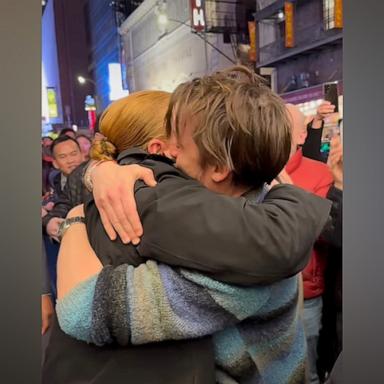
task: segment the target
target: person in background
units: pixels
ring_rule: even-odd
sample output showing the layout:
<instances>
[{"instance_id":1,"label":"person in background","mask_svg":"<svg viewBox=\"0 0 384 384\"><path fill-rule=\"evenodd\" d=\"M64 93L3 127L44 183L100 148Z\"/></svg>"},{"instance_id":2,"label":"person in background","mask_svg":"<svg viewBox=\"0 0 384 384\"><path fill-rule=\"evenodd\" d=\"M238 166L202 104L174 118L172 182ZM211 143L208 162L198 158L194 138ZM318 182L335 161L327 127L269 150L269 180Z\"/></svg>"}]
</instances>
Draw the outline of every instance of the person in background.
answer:
<instances>
[{"instance_id":1,"label":"person in background","mask_svg":"<svg viewBox=\"0 0 384 384\"><path fill-rule=\"evenodd\" d=\"M90 148L88 148L88 160L84 161L67 177L67 181L61 193L56 197L54 206L44 217L42 221L43 229L43 233L53 238L57 239L59 227L62 222L71 208L86 201L91 195L90 193L83 183L83 178L86 170L92 163L89 158L89 152ZM122 98L118 103L114 103L112 108L118 108L122 114L119 118L119 124L125 124L129 113L126 113L125 109L130 103L127 98ZM91 143L88 137L84 135L77 135L79 146L82 147L82 143L85 150ZM98 115L95 126L95 135L93 139L93 142L100 140L104 137L99 133L99 124L101 115Z\"/></svg>"},{"instance_id":2,"label":"person in background","mask_svg":"<svg viewBox=\"0 0 384 384\"><path fill-rule=\"evenodd\" d=\"M74 130L71 128L65 128L60 131L59 136L67 135L68 136L74 139L76 138L76 134L75 130Z\"/></svg>"},{"instance_id":3,"label":"person in background","mask_svg":"<svg viewBox=\"0 0 384 384\"><path fill-rule=\"evenodd\" d=\"M322 324L319 336L318 349L318 359L317 366L320 380L324 380L332 369L338 356L342 349L342 201L343 179L343 162L342 139L340 135L336 135L331 138L330 145L330 151L327 159L320 151L324 121L328 117L334 112L334 106L328 101L323 101L321 105L318 107L316 115L307 127L308 132L307 137L302 147L303 155L309 158L327 163L332 173L334 182L325 197L333 202L331 213L332 221L332 231L328 230L322 234L322 238L326 241L328 249L327 266L324 273L325 285L323 297ZM340 125L342 120L338 120Z\"/></svg>"},{"instance_id":4,"label":"person in background","mask_svg":"<svg viewBox=\"0 0 384 384\"><path fill-rule=\"evenodd\" d=\"M51 193L43 199L42 221L44 221L53 207L55 202L61 194L66 184L68 176L70 175L72 171L78 167L82 161L82 156L78 142L70 136L62 135L52 142L51 149L53 160L53 165L59 172L53 177L52 181L53 193ZM59 249L59 245L57 236L48 236L43 232L43 239L47 255L48 266L51 279L51 290L54 297L56 293L56 267L57 257Z\"/></svg>"},{"instance_id":5,"label":"person in background","mask_svg":"<svg viewBox=\"0 0 384 384\"><path fill-rule=\"evenodd\" d=\"M43 233L47 234L51 237L57 237L59 226L60 224L66 216L69 210L75 206L84 202L90 197L90 193L84 185L83 182L83 176L90 163L89 158L87 161L83 161L68 177L64 188L61 194L56 198L55 203L52 209L42 220L43 229ZM96 120L95 129L95 134L92 141L100 140L102 137L99 132L99 127L100 115L98 115Z\"/></svg>"},{"instance_id":6,"label":"person in background","mask_svg":"<svg viewBox=\"0 0 384 384\"><path fill-rule=\"evenodd\" d=\"M48 136L43 136L41 140L42 140L43 154L46 155L51 155L50 147L53 141L53 139L52 138Z\"/></svg>"},{"instance_id":7,"label":"person in background","mask_svg":"<svg viewBox=\"0 0 384 384\"><path fill-rule=\"evenodd\" d=\"M52 164L53 160L51 152L51 145L53 140L50 136L46 136L42 138L42 193L43 199L48 196L51 191L51 187L49 182L51 173L54 169Z\"/></svg>"},{"instance_id":8,"label":"person in background","mask_svg":"<svg viewBox=\"0 0 384 384\"><path fill-rule=\"evenodd\" d=\"M326 164L319 161L307 158L303 156L303 152L300 146L304 144L307 134L307 129L304 116L297 106L291 104L287 104L287 110L292 122L292 144L290 158L283 171L279 174L278 181L289 184L293 184L324 198L326 197L333 183L333 176ZM317 367L318 353L318 340L321 327L322 309L323 306L322 297L325 287L324 275L326 266L327 254L326 248L321 240L315 243L310 261L303 271L304 301L304 306L303 317L305 328L308 348L309 380L309 384L320 384Z\"/></svg>"},{"instance_id":9,"label":"person in background","mask_svg":"<svg viewBox=\"0 0 384 384\"><path fill-rule=\"evenodd\" d=\"M80 134L76 136L76 139L80 146L81 151L83 156L83 161L88 161L89 159L89 152L92 144L91 139L87 136L83 134Z\"/></svg>"},{"instance_id":10,"label":"person in background","mask_svg":"<svg viewBox=\"0 0 384 384\"><path fill-rule=\"evenodd\" d=\"M72 171L81 163L83 159L79 143L73 138L65 134L60 136L54 140L51 146L51 150L53 158L53 166L60 171L53 179L53 185L54 191L58 197L63 190L67 180L67 178Z\"/></svg>"},{"instance_id":11,"label":"person in background","mask_svg":"<svg viewBox=\"0 0 384 384\"><path fill-rule=\"evenodd\" d=\"M333 368L338 357L342 350L342 208L343 186L343 148L341 140L341 136L337 135L331 139L328 161L328 165L332 173L334 180L334 184L331 188L327 196L333 203L332 209L334 218L333 225L332 237L327 240L329 247L327 268L325 272L325 291L323 297L323 306L322 327L319 339L319 358L318 365L320 378L324 379L329 375Z\"/></svg>"},{"instance_id":12,"label":"person in background","mask_svg":"<svg viewBox=\"0 0 384 384\"><path fill-rule=\"evenodd\" d=\"M307 136L305 141L302 146L303 157L304 156L311 159L319 161L326 162L326 158L324 157L320 151L323 130L324 124L324 120L334 112L335 106L328 101L324 100L319 106L316 114L311 121L307 124Z\"/></svg>"}]
</instances>

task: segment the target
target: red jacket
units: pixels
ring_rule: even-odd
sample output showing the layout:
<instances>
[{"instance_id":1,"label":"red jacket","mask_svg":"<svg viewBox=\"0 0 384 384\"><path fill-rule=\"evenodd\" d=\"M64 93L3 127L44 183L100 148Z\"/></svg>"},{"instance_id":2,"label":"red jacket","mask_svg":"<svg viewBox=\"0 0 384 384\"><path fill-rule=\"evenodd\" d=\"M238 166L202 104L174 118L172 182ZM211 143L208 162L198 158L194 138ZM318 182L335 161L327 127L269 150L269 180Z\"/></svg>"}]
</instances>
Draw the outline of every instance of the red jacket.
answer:
<instances>
[{"instance_id":1,"label":"red jacket","mask_svg":"<svg viewBox=\"0 0 384 384\"><path fill-rule=\"evenodd\" d=\"M304 157L300 148L290 159L286 166L286 170L292 180L293 184L317 195L325 198L329 189L333 182L333 177L327 165L321 162ZM303 272L304 298L308 299L319 296L324 292L324 273L326 265L326 256L325 251L321 249L321 243L317 242L314 246L313 252L310 260Z\"/></svg>"}]
</instances>

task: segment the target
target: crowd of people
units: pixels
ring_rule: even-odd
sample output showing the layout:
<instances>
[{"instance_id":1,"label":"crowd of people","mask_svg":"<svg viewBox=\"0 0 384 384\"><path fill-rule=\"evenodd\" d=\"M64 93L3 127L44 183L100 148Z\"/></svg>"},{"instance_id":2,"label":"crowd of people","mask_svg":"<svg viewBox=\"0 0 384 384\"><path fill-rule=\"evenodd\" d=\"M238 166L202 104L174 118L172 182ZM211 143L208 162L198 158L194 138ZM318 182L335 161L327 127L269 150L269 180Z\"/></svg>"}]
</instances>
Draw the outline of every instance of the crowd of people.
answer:
<instances>
[{"instance_id":1,"label":"crowd of people","mask_svg":"<svg viewBox=\"0 0 384 384\"><path fill-rule=\"evenodd\" d=\"M325 100L309 122L296 105L287 104L266 86L264 80L244 67L238 66L180 84L172 94L161 91L139 91L112 103L101 115L95 136L91 138L64 129L54 141L47 137L42 138L43 166L43 264L46 268L42 297L42 332L47 344L43 359L43 383L231 383L323 383L328 379L342 348L342 320L341 281L343 154L340 136L333 136L328 159L320 152L323 123L334 112L334 106Z\"/></svg>"},{"instance_id":2,"label":"crowd of people","mask_svg":"<svg viewBox=\"0 0 384 384\"><path fill-rule=\"evenodd\" d=\"M43 223L43 265L46 267L44 285L44 293L42 296L42 309L44 315L42 321L42 330L43 334L48 330L51 317L54 311L53 305L56 295L56 264L59 247L59 240L54 231L52 233L51 228L59 225L64 219L56 214L57 204L61 195L63 194L68 176L81 164L89 159L89 152L91 145L91 139L87 136L83 134L77 135L73 129L65 128L60 133L57 138L54 139L49 136L42 137L42 200L41 215ZM51 222L48 231L44 223Z\"/></svg>"}]
</instances>

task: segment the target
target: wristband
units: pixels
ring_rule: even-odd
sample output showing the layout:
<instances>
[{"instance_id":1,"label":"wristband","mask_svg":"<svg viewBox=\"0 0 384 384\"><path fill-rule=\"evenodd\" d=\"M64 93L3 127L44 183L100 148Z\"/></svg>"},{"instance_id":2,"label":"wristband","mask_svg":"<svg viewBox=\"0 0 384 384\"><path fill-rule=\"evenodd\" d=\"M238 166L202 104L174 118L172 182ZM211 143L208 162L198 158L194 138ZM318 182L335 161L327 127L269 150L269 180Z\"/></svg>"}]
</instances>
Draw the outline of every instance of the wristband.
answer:
<instances>
[{"instance_id":1,"label":"wristband","mask_svg":"<svg viewBox=\"0 0 384 384\"><path fill-rule=\"evenodd\" d=\"M93 189L93 185L91 177L92 175L92 171L99 165L104 162L113 161L115 160L99 160L89 165L86 170L83 177L83 183L87 190L92 193Z\"/></svg>"},{"instance_id":2,"label":"wristband","mask_svg":"<svg viewBox=\"0 0 384 384\"><path fill-rule=\"evenodd\" d=\"M82 216L75 216L77 217L73 217L65 219L60 225L58 233L58 237L59 237L61 241L65 233L70 226L74 224L78 224L80 223L85 224L85 218Z\"/></svg>"}]
</instances>

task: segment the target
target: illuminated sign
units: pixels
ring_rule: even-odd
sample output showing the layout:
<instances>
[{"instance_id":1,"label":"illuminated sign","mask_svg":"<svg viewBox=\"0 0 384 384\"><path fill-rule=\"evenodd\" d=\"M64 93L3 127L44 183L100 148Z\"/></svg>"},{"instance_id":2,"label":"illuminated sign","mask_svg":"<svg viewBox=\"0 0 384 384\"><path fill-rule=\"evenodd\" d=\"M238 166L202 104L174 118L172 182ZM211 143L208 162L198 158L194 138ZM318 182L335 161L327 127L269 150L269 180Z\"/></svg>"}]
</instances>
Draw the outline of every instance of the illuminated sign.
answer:
<instances>
[{"instance_id":1,"label":"illuminated sign","mask_svg":"<svg viewBox=\"0 0 384 384\"><path fill-rule=\"evenodd\" d=\"M85 99L85 111L95 111L96 109L96 105L95 100L91 95L87 95Z\"/></svg>"},{"instance_id":2,"label":"illuminated sign","mask_svg":"<svg viewBox=\"0 0 384 384\"><path fill-rule=\"evenodd\" d=\"M128 90L124 90L122 86L122 77L121 64L119 63L109 63L108 65L109 79L109 100L114 101L126 96L129 94Z\"/></svg>"},{"instance_id":3,"label":"illuminated sign","mask_svg":"<svg viewBox=\"0 0 384 384\"><path fill-rule=\"evenodd\" d=\"M51 87L47 87L47 91L48 109L48 116L54 118L58 117L58 110L56 97L56 93L55 88Z\"/></svg>"},{"instance_id":4,"label":"illuminated sign","mask_svg":"<svg viewBox=\"0 0 384 384\"><path fill-rule=\"evenodd\" d=\"M197 32L202 32L205 28L205 7L204 0L190 0L191 10L191 23L192 29L196 31Z\"/></svg>"},{"instance_id":5,"label":"illuminated sign","mask_svg":"<svg viewBox=\"0 0 384 384\"><path fill-rule=\"evenodd\" d=\"M343 28L343 5L342 0L335 0L334 7L334 24L335 28Z\"/></svg>"},{"instance_id":6,"label":"illuminated sign","mask_svg":"<svg viewBox=\"0 0 384 384\"><path fill-rule=\"evenodd\" d=\"M250 61L256 62L257 58L256 43L256 23L253 21L249 21L248 24L249 35L250 43L250 48L248 52L248 56Z\"/></svg>"},{"instance_id":7,"label":"illuminated sign","mask_svg":"<svg viewBox=\"0 0 384 384\"><path fill-rule=\"evenodd\" d=\"M286 48L290 48L294 47L295 44L294 39L294 6L292 2L287 1L284 3L285 25L285 46Z\"/></svg>"}]
</instances>

